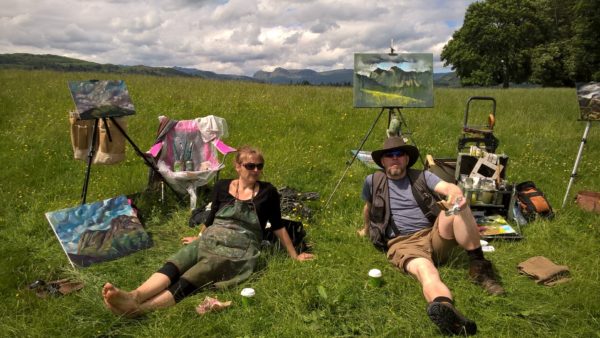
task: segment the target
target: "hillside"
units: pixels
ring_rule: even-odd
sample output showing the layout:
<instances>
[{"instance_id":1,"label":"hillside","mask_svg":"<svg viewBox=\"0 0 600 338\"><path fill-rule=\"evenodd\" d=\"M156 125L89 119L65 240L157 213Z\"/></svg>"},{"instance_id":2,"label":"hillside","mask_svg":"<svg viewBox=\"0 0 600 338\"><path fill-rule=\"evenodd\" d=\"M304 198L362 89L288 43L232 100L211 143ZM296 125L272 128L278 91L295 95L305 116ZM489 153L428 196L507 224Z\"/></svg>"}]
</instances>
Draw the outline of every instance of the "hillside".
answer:
<instances>
[{"instance_id":1,"label":"hillside","mask_svg":"<svg viewBox=\"0 0 600 338\"><path fill-rule=\"evenodd\" d=\"M129 66L125 66L109 64L102 64L66 57L47 54L45 55L38 55L22 53L16 53L14 54L0 54L0 68L9 69L45 70L86 72L91 71L105 73L115 73L138 74L165 76L191 76L172 68L156 67L152 67L141 65Z\"/></svg>"},{"instance_id":2,"label":"hillside","mask_svg":"<svg viewBox=\"0 0 600 338\"><path fill-rule=\"evenodd\" d=\"M320 85L351 86L353 82L353 69L342 69L318 72L310 69L286 69L279 67L272 72L264 71L257 71L252 77L240 75L226 74L221 74L210 71L175 66L171 67L153 67L141 65L129 66L109 64L103 64L49 54L40 55L21 53L13 54L0 54L0 69L52 70L59 71L114 73L151 75L160 76L173 76L196 77L218 80L228 80L282 84ZM460 83L454 72L434 74L434 86L447 87L459 87Z\"/></svg>"},{"instance_id":3,"label":"hillside","mask_svg":"<svg viewBox=\"0 0 600 338\"><path fill-rule=\"evenodd\" d=\"M349 69L334 70L330 71L318 72L308 69L294 69L290 70L278 67L273 72L259 71L254 74L253 77L268 83L285 84L300 84L323 85L335 85L350 86L352 83L353 70Z\"/></svg>"},{"instance_id":4,"label":"hillside","mask_svg":"<svg viewBox=\"0 0 600 338\"><path fill-rule=\"evenodd\" d=\"M173 69L186 74L194 76L198 76L204 78L210 79L229 80L248 81L261 82L254 78L246 76L238 75L224 74L220 74L210 71L206 71L200 70L193 68L187 68L174 66Z\"/></svg>"}]
</instances>

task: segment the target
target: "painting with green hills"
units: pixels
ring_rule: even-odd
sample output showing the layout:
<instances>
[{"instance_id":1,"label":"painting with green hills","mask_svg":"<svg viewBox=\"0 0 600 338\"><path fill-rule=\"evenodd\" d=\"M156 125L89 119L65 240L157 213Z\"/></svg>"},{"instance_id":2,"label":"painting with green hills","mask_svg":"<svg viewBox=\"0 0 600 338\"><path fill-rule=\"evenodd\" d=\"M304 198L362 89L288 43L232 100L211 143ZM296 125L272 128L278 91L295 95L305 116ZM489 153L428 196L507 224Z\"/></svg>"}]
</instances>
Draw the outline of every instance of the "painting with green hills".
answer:
<instances>
[{"instance_id":1,"label":"painting with green hills","mask_svg":"<svg viewBox=\"0 0 600 338\"><path fill-rule=\"evenodd\" d=\"M433 55L429 53L411 53L389 54L365 53L355 53L354 58L354 72L353 91L354 107L361 108L386 107L399 107L422 108L433 107Z\"/></svg>"}]
</instances>

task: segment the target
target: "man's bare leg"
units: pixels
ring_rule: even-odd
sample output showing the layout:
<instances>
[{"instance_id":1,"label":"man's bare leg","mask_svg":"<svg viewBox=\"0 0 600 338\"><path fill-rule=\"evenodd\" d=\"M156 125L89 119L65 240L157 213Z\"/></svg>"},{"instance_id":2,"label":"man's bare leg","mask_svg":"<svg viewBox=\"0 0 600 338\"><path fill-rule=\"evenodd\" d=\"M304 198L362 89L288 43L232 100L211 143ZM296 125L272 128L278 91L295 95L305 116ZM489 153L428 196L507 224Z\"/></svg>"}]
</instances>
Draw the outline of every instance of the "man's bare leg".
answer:
<instances>
[{"instance_id":1,"label":"man's bare leg","mask_svg":"<svg viewBox=\"0 0 600 338\"><path fill-rule=\"evenodd\" d=\"M422 287L423 294L427 302L432 302L435 298L440 296L452 299L451 293L448 287L442 282L437 269L431 261L420 256L419 258L414 258L406 263L406 269L411 275L415 276L420 283Z\"/></svg>"},{"instance_id":2,"label":"man's bare leg","mask_svg":"<svg viewBox=\"0 0 600 338\"><path fill-rule=\"evenodd\" d=\"M427 310L427 314L443 333L464 334L471 335L476 333L477 327L475 323L461 314L453 305L451 293L447 286L442 282L437 269L430 260L423 258L413 258L406 265L406 270L418 279L422 286L424 296L428 303Z\"/></svg>"},{"instance_id":3,"label":"man's bare leg","mask_svg":"<svg viewBox=\"0 0 600 338\"><path fill-rule=\"evenodd\" d=\"M469 207L466 207L454 216L446 216L444 212L440 213L438 223L438 230L442 238L450 240L455 239L458 244L466 250L472 250L480 247L480 237L478 227Z\"/></svg>"},{"instance_id":4,"label":"man's bare leg","mask_svg":"<svg viewBox=\"0 0 600 338\"><path fill-rule=\"evenodd\" d=\"M447 239L455 239L458 244L467 251L470 260L469 277L476 283L481 285L489 294L496 295L500 295L505 293L504 289L497 281L491 262L485 259L481 248L479 231L475 220L470 209L466 207L454 216L447 216L443 213L440 213L438 224L439 233L442 238Z\"/></svg>"}]
</instances>

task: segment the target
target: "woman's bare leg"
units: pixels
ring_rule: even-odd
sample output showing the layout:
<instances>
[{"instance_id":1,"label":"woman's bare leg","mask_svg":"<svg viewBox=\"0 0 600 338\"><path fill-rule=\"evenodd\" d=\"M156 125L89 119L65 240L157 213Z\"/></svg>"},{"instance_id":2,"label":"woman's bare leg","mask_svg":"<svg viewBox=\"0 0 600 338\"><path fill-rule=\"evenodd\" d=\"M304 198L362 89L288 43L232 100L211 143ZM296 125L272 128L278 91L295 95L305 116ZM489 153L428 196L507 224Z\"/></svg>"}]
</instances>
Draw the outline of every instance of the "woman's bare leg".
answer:
<instances>
[{"instance_id":1,"label":"woman's bare leg","mask_svg":"<svg viewBox=\"0 0 600 338\"><path fill-rule=\"evenodd\" d=\"M114 313L118 315L122 315L135 316L153 309L151 304L156 304L157 308L169 306L174 304L174 299L170 292L167 292L170 297L173 301L172 304L163 298L159 298L158 295L165 297L164 293L171 282L167 276L161 273L155 273L135 290L128 292L119 289L108 283L105 284L102 291L104 301L108 308ZM145 304L148 299L150 304ZM153 298L157 298L155 301Z\"/></svg>"}]
</instances>

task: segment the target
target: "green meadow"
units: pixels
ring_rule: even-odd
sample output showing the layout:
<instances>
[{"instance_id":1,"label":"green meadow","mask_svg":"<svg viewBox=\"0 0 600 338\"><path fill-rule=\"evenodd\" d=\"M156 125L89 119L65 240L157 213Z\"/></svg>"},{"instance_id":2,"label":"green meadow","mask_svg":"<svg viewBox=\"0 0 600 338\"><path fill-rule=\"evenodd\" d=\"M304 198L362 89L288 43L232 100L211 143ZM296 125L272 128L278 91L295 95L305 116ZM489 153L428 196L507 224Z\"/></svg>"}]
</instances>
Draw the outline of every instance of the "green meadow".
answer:
<instances>
[{"instance_id":1,"label":"green meadow","mask_svg":"<svg viewBox=\"0 0 600 338\"><path fill-rule=\"evenodd\" d=\"M64 336L69 337L422 337L439 336L439 331L425 313L426 304L417 281L388 265L385 255L355 233L361 223L360 187L370 170L357 161L351 165L327 208L323 207L351 159L350 150L358 147L381 110L353 108L351 87L284 86L187 78L95 73L0 70L0 164L0 191L4 194L0 206L0 290L3 301L0 311L0 335L6 337ZM183 120L212 114L227 119L230 136L224 140L233 147L245 144L258 146L265 154L264 180L304 192L318 192L321 200L308 203L315 215L304 221L316 260L296 263L282 253L266 253L263 268L244 284L227 290L205 290L184 300L176 306L134 320L116 317L104 308L100 289L106 281L131 290L162 265L166 257L180 247L180 237L195 235L198 230L188 227L189 205L176 203L171 195L165 204L147 190L148 169L129 145L126 160L114 166L92 165L87 200L92 202L124 194L133 196L146 229L154 241L153 247L116 260L73 270L43 213L79 205L86 163L74 160L70 142L68 112L74 108L66 81L80 79L125 79L137 113L127 118L129 135L143 151L153 144L160 114ZM466 102L470 96L493 96L497 101L495 135L501 140L497 152L509 156L506 178L514 184L531 179L546 194L556 213L555 220L540 220L522 227L522 241L493 241L496 251L486 255L495 264L508 295L493 298L467 279L467 256L461 253L439 271L452 291L460 311L477 322L479 337L600 337L600 216L579 210L572 200L578 190L600 190L600 125L593 123L567 205L562 209L562 202L586 124L578 120L579 112L574 88L500 89L479 88L457 89L435 88L434 108L402 110L411 137L422 153L440 157L456 157ZM541 286L516 271L519 263L533 256L544 256L570 269L571 281L552 287ZM85 282L84 289L66 296L41 299L26 287L37 278L48 281L67 277ZM194 309L206 296L233 301L233 306L221 312L199 316ZM384 140L387 118L385 111L365 144L366 151L379 148ZM250 308L241 307L238 295L243 286L255 288L258 302ZM385 283L379 290L367 286L367 273L372 267L382 270ZM490 105L476 104L469 115L470 121L486 120ZM220 177L235 175L229 162Z\"/></svg>"}]
</instances>

